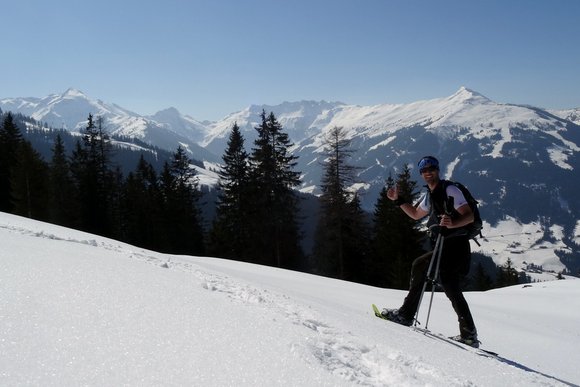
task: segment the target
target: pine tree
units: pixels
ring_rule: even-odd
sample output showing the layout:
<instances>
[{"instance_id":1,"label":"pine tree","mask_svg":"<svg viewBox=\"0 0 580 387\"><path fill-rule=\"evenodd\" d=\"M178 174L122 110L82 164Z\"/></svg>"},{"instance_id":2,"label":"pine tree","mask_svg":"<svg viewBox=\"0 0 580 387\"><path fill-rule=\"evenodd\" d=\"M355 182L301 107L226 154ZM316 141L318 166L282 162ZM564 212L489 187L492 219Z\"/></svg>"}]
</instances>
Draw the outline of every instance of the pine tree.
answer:
<instances>
[{"instance_id":1,"label":"pine tree","mask_svg":"<svg viewBox=\"0 0 580 387\"><path fill-rule=\"evenodd\" d=\"M425 238L424 233L419 231L420 224L407 216L386 196L387 188L398 185L401 195L411 202L415 201L419 193L416 191L417 183L411 179L410 169L408 165L404 165L402 171L398 174L396 183L390 176L387 182L387 187L381 193L375 209L375 221L373 266L386 271L380 272L383 279L379 279L379 285L402 289L407 289L409 284L411 267L413 260L423 253L422 242Z\"/></svg>"},{"instance_id":2,"label":"pine tree","mask_svg":"<svg viewBox=\"0 0 580 387\"><path fill-rule=\"evenodd\" d=\"M390 238L393 225L393 219L398 216L397 212L400 211L391 201L387 196L387 189L395 186L395 181L391 175L389 175L383 188L380 193L375 206L373 221L373 252L370 260L367 265L369 274L369 279L370 284L383 287L391 286L389 258L393 250L393 241L391 237Z\"/></svg>"},{"instance_id":3,"label":"pine tree","mask_svg":"<svg viewBox=\"0 0 580 387\"><path fill-rule=\"evenodd\" d=\"M17 153L17 161L15 166L12 171L11 183L13 202L13 209L14 213L20 215L39 220L48 220L48 167L38 152L34 150L29 141L21 141Z\"/></svg>"},{"instance_id":4,"label":"pine tree","mask_svg":"<svg viewBox=\"0 0 580 387\"><path fill-rule=\"evenodd\" d=\"M519 283L519 277L518 273L513 266L512 262L510 258L508 258L505 264L498 268L498 274L496 278L496 282L495 287L499 288L509 286L515 285Z\"/></svg>"},{"instance_id":5,"label":"pine tree","mask_svg":"<svg viewBox=\"0 0 580 387\"><path fill-rule=\"evenodd\" d=\"M8 112L4 117L2 125L0 128L0 211L8 212L12 212L14 207L13 204L11 178L13 171L17 164L17 153L22 141L22 136L19 129L15 123L12 113Z\"/></svg>"},{"instance_id":6,"label":"pine tree","mask_svg":"<svg viewBox=\"0 0 580 387\"><path fill-rule=\"evenodd\" d=\"M483 291L491 289L493 285L493 282L490 277L486 272L481 262L477 264L472 282L473 290L479 291Z\"/></svg>"},{"instance_id":7,"label":"pine tree","mask_svg":"<svg viewBox=\"0 0 580 387\"><path fill-rule=\"evenodd\" d=\"M87 193L92 187L89 185L90 181L87 166L87 153L83 147L80 140L76 140L75 147L72 152L69 163L70 173L71 179L73 183L73 191L71 195L71 200L74 204L74 212L75 216L71 220L72 222L70 226L77 229L86 230L88 221L84 218L90 216L86 208L87 197Z\"/></svg>"},{"instance_id":8,"label":"pine tree","mask_svg":"<svg viewBox=\"0 0 580 387\"><path fill-rule=\"evenodd\" d=\"M372 252L370 234L370 226L367 214L363 211L358 194L355 194L348 206L349 213L348 214L349 221L346 225L343 235L345 251L347 259L345 261L345 274L344 279L364 283L368 283L368 274L366 264L370 258Z\"/></svg>"},{"instance_id":9,"label":"pine tree","mask_svg":"<svg viewBox=\"0 0 580 387\"><path fill-rule=\"evenodd\" d=\"M249 194L250 190L249 175L249 157L244 148L244 140L238 125L234 122L223 157L224 164L219 173L220 178L219 185L220 192L218 200L217 216L213 226L211 235L212 241L212 253L218 256L235 259L248 259L248 248L250 244L250 232L247 221L251 198Z\"/></svg>"},{"instance_id":10,"label":"pine tree","mask_svg":"<svg viewBox=\"0 0 580 387\"><path fill-rule=\"evenodd\" d=\"M52 157L49 168L49 203L50 221L56 224L73 227L75 225L73 221L78 211L78 207L77 202L72 199L76 197L75 190L71 176L69 163L65 151L65 146L59 133L55 139L55 143L52 149Z\"/></svg>"},{"instance_id":11,"label":"pine tree","mask_svg":"<svg viewBox=\"0 0 580 387\"><path fill-rule=\"evenodd\" d=\"M290 154L289 149L292 145L287 134L277 120L273 113L267 116L264 110L261 115L261 124L256 128L258 135L250 159L251 166L250 175L250 180L252 188L250 194L253 199L248 219L252 230L250 255L253 261L273 266L292 268L297 267L302 256L299 244L299 235L297 219L298 207L297 197L293 190L300 182L299 177L300 173L293 170L297 163L297 157Z\"/></svg>"},{"instance_id":12,"label":"pine tree","mask_svg":"<svg viewBox=\"0 0 580 387\"><path fill-rule=\"evenodd\" d=\"M112 204L115 199L114 188L115 174L110 165L111 153L111 146L109 136L104 132L102 119L98 118L96 125L93 119L93 115L89 114L86 128L83 132L83 143L78 142L71 159L71 170L77 193L80 211L80 227L85 230L100 235L111 236L113 227L112 212Z\"/></svg>"},{"instance_id":13,"label":"pine tree","mask_svg":"<svg viewBox=\"0 0 580 387\"><path fill-rule=\"evenodd\" d=\"M173 157L171 163L165 163L160 180L160 190L162 198L162 218L160 223L164 231L163 250L170 253L199 255L205 252L203 240L203 229L201 221L201 215L197 206L200 195L198 187L198 182L195 171L191 166L191 161L183 148L179 146Z\"/></svg>"},{"instance_id":14,"label":"pine tree","mask_svg":"<svg viewBox=\"0 0 580 387\"><path fill-rule=\"evenodd\" d=\"M316 231L314 253L318 272L344 279L351 279L361 273L356 267L361 261L368 248L363 241L366 240L364 215L360 207L360 203L357 196L352 194L348 189L354 181L356 168L347 162L353 151L350 148L350 142L343 128L333 127L325 138L325 155L324 168L325 172L321 184L321 212Z\"/></svg>"},{"instance_id":15,"label":"pine tree","mask_svg":"<svg viewBox=\"0 0 580 387\"><path fill-rule=\"evenodd\" d=\"M132 244L151 249L156 249L161 247L159 237L159 221L161 217L160 211L161 205L161 195L158 182L157 174L151 164L146 161L141 154L136 170L128 175L123 187L121 213L122 211L122 233L123 239Z\"/></svg>"},{"instance_id":16,"label":"pine tree","mask_svg":"<svg viewBox=\"0 0 580 387\"><path fill-rule=\"evenodd\" d=\"M118 164L114 169L109 172L109 183L106 194L109 202L108 207L108 218L109 226L108 235L113 238L120 239L123 234L123 211L122 207L123 203L123 188L125 183L125 179L121 168Z\"/></svg>"}]
</instances>

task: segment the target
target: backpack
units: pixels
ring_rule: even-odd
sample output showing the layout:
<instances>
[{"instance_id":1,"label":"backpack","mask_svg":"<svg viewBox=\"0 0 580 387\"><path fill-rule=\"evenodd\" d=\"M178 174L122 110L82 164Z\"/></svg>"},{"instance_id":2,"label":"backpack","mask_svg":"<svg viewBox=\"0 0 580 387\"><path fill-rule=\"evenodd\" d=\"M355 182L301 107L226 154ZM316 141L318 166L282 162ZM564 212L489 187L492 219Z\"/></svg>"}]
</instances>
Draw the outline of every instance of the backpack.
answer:
<instances>
[{"instance_id":1,"label":"backpack","mask_svg":"<svg viewBox=\"0 0 580 387\"><path fill-rule=\"evenodd\" d=\"M444 206L446 210L445 212L450 212L454 211L452 202L452 198L447 197L446 190L449 185L454 185L461 191L472 211L474 216L474 221L471 223L463 227L466 232L468 237L476 242L478 246L480 245L476 238L478 237L482 237L481 231L483 227L482 221L478 206L479 202L475 199L467 188L462 183L446 180L441 180L443 191L445 194ZM433 195L430 195L431 205L431 211L430 218L436 219L435 209L435 205L433 202ZM448 207L451 210L447 210Z\"/></svg>"}]
</instances>

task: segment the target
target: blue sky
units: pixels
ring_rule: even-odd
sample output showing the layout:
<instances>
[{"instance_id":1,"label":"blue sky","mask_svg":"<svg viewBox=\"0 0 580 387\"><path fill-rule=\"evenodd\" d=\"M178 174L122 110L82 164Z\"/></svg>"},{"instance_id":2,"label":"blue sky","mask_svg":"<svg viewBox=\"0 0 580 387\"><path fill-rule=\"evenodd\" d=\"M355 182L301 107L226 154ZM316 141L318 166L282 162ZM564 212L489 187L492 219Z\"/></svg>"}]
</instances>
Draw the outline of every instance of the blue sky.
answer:
<instances>
[{"instance_id":1,"label":"blue sky","mask_svg":"<svg viewBox=\"0 0 580 387\"><path fill-rule=\"evenodd\" d=\"M311 100L341 101L350 104L404 103L448 96L464 85L498 102L528 104L546 108L580 108L580 1L576 0L423 0L206 0L101 0L97 1L69 0L2 1L0 80L0 97L42 97L74 87L91 97L114 103L140 114L150 114L171 106L199 120L215 120L253 104L277 104L284 101Z\"/></svg>"}]
</instances>

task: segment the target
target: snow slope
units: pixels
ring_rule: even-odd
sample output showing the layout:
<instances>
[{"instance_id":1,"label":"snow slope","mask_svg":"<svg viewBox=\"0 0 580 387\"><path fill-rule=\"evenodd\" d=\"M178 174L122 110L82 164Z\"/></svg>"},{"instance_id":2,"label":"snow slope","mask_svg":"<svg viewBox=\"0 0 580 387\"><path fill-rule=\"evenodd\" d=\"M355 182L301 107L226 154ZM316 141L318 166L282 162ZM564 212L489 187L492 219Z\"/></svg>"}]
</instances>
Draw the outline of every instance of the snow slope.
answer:
<instances>
[{"instance_id":1,"label":"snow slope","mask_svg":"<svg viewBox=\"0 0 580 387\"><path fill-rule=\"evenodd\" d=\"M377 386L551 386L580 385L580 328L580 280L570 279L467 294L485 348L500 352L500 359L485 358L458 346L436 340L407 328L375 318L370 311L370 303L398 307L405 293L271 268L211 258L165 255L85 233L0 213L0 385L72 386L79 385L330 386L370 385ZM456 321L448 301L436 293L429 328L449 336L456 333Z\"/></svg>"},{"instance_id":2,"label":"snow slope","mask_svg":"<svg viewBox=\"0 0 580 387\"><path fill-rule=\"evenodd\" d=\"M579 108L564 110L550 110L549 112L557 116L565 119L575 123L575 124L580 125L580 107L577 107Z\"/></svg>"}]
</instances>

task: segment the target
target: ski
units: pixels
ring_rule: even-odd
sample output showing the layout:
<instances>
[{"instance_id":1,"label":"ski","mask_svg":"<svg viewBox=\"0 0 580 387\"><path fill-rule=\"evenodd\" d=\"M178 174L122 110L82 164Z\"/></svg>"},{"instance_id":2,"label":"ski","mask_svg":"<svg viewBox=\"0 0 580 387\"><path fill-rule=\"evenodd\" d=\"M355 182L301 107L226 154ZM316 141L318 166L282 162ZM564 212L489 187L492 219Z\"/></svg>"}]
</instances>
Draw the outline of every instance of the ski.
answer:
<instances>
[{"instance_id":1,"label":"ski","mask_svg":"<svg viewBox=\"0 0 580 387\"><path fill-rule=\"evenodd\" d=\"M469 345L452 339L452 338L421 328L415 327L411 327L415 331L431 338L440 340L448 343L454 345L459 348L470 351L479 355L482 356L499 359L499 355L498 353L480 348L476 348ZM378 307L374 304L372 304L372 308L375 316L384 320L389 321L386 317L382 315Z\"/></svg>"},{"instance_id":2,"label":"ski","mask_svg":"<svg viewBox=\"0 0 580 387\"><path fill-rule=\"evenodd\" d=\"M469 345L453 339L454 338L444 336L444 335L427 330L421 328L413 327L413 330L426 336L443 341L456 346L463 349L468 350L482 356L497 358L499 357L499 354L495 352L480 348L476 348Z\"/></svg>"},{"instance_id":3,"label":"ski","mask_svg":"<svg viewBox=\"0 0 580 387\"><path fill-rule=\"evenodd\" d=\"M377 306L374 304L372 304L372 306L375 316L384 320L386 320L388 321L381 313Z\"/></svg>"}]
</instances>

